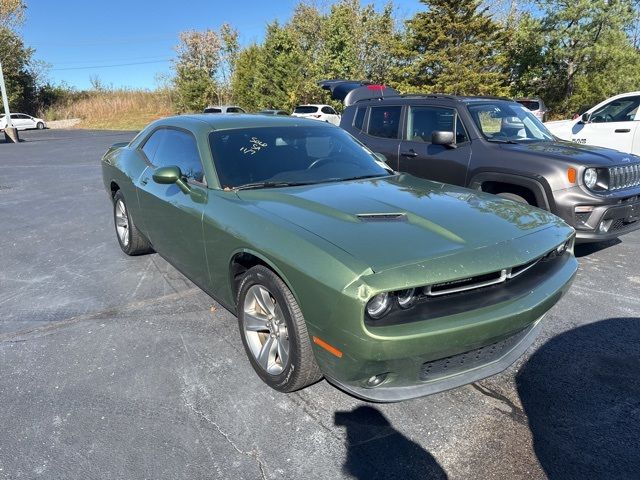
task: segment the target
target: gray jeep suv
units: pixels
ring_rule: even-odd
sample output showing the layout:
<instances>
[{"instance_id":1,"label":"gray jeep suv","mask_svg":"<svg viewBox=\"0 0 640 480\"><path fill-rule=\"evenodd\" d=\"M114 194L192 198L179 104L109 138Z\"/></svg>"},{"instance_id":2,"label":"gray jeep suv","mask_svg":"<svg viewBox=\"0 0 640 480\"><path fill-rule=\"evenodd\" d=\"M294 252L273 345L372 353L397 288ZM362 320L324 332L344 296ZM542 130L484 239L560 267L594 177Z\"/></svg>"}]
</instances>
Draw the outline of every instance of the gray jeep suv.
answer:
<instances>
[{"instance_id":1,"label":"gray jeep suv","mask_svg":"<svg viewBox=\"0 0 640 480\"><path fill-rule=\"evenodd\" d=\"M401 95L391 88L359 82L332 80L319 83L332 92L333 98L343 100L346 106L340 125L372 150L384 154L391 168L421 177L480 190L551 211L576 229L578 240L584 242L611 239L640 228L640 157L604 148L575 144L556 139L528 109L513 101L503 98L451 96L447 95Z\"/></svg>"}]
</instances>

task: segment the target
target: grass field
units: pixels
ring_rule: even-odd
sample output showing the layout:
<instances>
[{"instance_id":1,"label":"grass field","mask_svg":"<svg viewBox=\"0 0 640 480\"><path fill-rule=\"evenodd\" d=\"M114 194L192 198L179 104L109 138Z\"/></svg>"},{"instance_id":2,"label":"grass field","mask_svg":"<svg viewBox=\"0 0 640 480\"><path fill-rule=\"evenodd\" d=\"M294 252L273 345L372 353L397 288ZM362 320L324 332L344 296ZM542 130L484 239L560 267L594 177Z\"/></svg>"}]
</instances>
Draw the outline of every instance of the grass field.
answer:
<instances>
[{"instance_id":1,"label":"grass field","mask_svg":"<svg viewBox=\"0 0 640 480\"><path fill-rule=\"evenodd\" d=\"M76 128L106 129L121 130L139 130L152 121L175 113L170 93L166 91L110 90L102 91L77 92L43 112L44 118L49 121L76 118L82 119Z\"/></svg>"}]
</instances>

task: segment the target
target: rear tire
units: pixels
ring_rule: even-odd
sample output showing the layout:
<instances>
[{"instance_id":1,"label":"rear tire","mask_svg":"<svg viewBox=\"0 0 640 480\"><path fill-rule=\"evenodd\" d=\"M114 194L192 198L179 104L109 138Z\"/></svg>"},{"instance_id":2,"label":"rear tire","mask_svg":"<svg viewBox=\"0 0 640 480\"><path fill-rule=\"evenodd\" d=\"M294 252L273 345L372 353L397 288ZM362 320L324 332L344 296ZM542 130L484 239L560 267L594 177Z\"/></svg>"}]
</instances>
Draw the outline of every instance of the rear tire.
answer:
<instances>
[{"instance_id":1,"label":"rear tire","mask_svg":"<svg viewBox=\"0 0 640 480\"><path fill-rule=\"evenodd\" d=\"M119 245L123 252L128 255L133 256L148 253L152 251L151 247L147 239L142 235L133 222L125 201L124 196L119 189L113 197L113 210L114 224Z\"/></svg>"},{"instance_id":2,"label":"rear tire","mask_svg":"<svg viewBox=\"0 0 640 480\"><path fill-rule=\"evenodd\" d=\"M281 392L292 392L317 382L323 377L315 359L303 315L292 293L283 281L273 271L259 264L247 271L240 284L236 301L239 327L243 344L251 365L262 380L272 388Z\"/></svg>"},{"instance_id":3,"label":"rear tire","mask_svg":"<svg viewBox=\"0 0 640 480\"><path fill-rule=\"evenodd\" d=\"M530 203L524 198L516 194L508 192L501 192L503 193L498 193L497 196L520 203L526 204L529 205Z\"/></svg>"}]
</instances>

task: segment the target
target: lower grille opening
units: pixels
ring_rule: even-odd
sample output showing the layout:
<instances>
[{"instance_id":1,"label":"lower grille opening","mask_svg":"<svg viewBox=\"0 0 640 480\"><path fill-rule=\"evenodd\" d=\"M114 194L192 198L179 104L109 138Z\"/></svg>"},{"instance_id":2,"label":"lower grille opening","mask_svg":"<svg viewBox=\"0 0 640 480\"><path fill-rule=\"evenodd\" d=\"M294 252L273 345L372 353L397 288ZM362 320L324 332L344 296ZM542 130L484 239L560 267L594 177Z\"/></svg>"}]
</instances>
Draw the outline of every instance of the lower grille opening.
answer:
<instances>
[{"instance_id":1,"label":"lower grille opening","mask_svg":"<svg viewBox=\"0 0 640 480\"><path fill-rule=\"evenodd\" d=\"M490 363L499 359L507 353L519 343L526 335L530 331L532 327L528 327L523 330L501 341L456 355L433 361L424 363L421 367L419 377L421 381L430 381L456 374Z\"/></svg>"}]
</instances>

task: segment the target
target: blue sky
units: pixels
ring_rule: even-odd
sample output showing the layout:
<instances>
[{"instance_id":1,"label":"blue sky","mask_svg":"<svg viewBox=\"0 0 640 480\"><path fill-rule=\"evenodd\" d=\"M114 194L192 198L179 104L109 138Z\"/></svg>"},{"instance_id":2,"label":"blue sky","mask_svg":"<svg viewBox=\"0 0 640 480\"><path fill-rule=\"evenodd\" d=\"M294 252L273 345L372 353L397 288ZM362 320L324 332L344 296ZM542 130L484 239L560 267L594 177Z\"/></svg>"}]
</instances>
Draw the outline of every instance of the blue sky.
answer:
<instances>
[{"instance_id":1,"label":"blue sky","mask_svg":"<svg viewBox=\"0 0 640 480\"><path fill-rule=\"evenodd\" d=\"M21 30L26 44L36 49L35 58L50 63L49 79L55 83L64 82L81 89L90 87L90 77L97 75L104 84L118 87L153 88L157 85L156 74L170 74L170 62L179 32L190 29L203 30L207 28L218 29L225 21L237 28L243 45L262 40L266 24L275 19L286 22L298 0L192 0L172 1L164 0L146 1L128 0L93 1L67 0L62 1L28 0L27 21ZM421 8L418 0L395 0L397 18L406 18ZM387 0L363 0L363 3L373 3L381 9ZM330 0L318 3L334 3Z\"/></svg>"}]
</instances>

